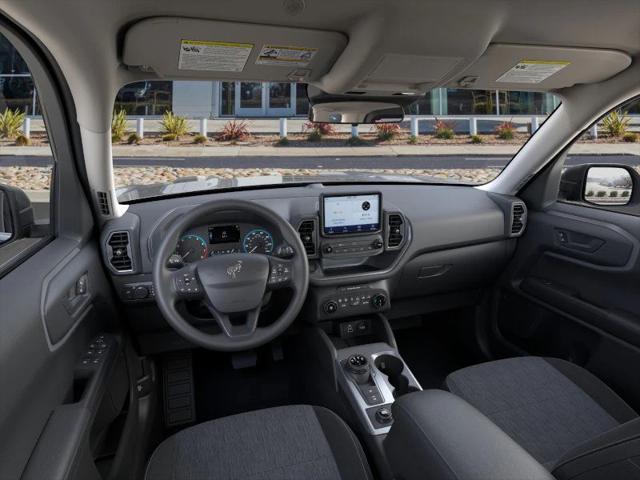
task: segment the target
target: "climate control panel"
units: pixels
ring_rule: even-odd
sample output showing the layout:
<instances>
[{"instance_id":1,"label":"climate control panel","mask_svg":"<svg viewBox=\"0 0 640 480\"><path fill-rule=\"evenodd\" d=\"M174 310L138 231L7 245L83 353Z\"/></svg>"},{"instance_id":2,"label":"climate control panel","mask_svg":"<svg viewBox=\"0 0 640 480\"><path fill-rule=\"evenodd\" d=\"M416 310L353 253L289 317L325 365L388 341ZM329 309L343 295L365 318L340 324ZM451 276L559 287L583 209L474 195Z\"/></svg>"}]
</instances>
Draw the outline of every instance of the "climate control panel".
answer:
<instances>
[{"instance_id":1,"label":"climate control panel","mask_svg":"<svg viewBox=\"0 0 640 480\"><path fill-rule=\"evenodd\" d=\"M372 256L380 254L384 251L384 243L381 235L367 235L367 236L355 238L345 238L333 240L326 240L321 243L321 252L323 257L351 257Z\"/></svg>"},{"instance_id":2,"label":"climate control panel","mask_svg":"<svg viewBox=\"0 0 640 480\"><path fill-rule=\"evenodd\" d=\"M366 314L387 310L390 305L388 292L384 289L380 288L373 288L368 285L357 285L355 286L347 286L339 288L332 294L322 298L319 303L320 310L319 314L321 318L340 318L350 316Z\"/></svg>"}]
</instances>

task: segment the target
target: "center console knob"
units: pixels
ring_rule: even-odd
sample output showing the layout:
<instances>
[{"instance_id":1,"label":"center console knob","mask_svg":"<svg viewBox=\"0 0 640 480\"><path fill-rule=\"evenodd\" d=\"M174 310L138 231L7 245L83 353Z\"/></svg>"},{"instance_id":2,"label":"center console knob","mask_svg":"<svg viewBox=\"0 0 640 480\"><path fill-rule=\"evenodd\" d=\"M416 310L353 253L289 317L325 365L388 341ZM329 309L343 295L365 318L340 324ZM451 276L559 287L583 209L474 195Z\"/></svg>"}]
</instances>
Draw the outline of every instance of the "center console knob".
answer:
<instances>
[{"instance_id":1,"label":"center console knob","mask_svg":"<svg viewBox=\"0 0 640 480\"><path fill-rule=\"evenodd\" d=\"M346 363L346 368L353 377L357 384L363 384L367 383L370 377L370 365L367 359L364 355L360 354L353 354L347 358Z\"/></svg>"},{"instance_id":2,"label":"center console knob","mask_svg":"<svg viewBox=\"0 0 640 480\"><path fill-rule=\"evenodd\" d=\"M328 254L332 253L333 251L333 247L330 245L326 245L324 248L324 252Z\"/></svg>"},{"instance_id":3,"label":"center console knob","mask_svg":"<svg viewBox=\"0 0 640 480\"><path fill-rule=\"evenodd\" d=\"M389 407L383 406L377 410L375 415L377 420L381 423L385 424L391 422L393 418L392 415L391 409Z\"/></svg>"},{"instance_id":4,"label":"center console knob","mask_svg":"<svg viewBox=\"0 0 640 480\"><path fill-rule=\"evenodd\" d=\"M375 309L381 309L386 305L387 299L385 295L381 294L377 294L372 297L371 301L372 305Z\"/></svg>"},{"instance_id":5,"label":"center console knob","mask_svg":"<svg viewBox=\"0 0 640 480\"><path fill-rule=\"evenodd\" d=\"M374 247L372 248L379 249L383 248L384 245L382 241L383 240L377 239L375 240L374 241L372 245Z\"/></svg>"},{"instance_id":6,"label":"center console knob","mask_svg":"<svg viewBox=\"0 0 640 480\"><path fill-rule=\"evenodd\" d=\"M325 313L330 314L331 314L335 313L338 309L338 304L334 301L329 301L325 303L324 308Z\"/></svg>"}]
</instances>

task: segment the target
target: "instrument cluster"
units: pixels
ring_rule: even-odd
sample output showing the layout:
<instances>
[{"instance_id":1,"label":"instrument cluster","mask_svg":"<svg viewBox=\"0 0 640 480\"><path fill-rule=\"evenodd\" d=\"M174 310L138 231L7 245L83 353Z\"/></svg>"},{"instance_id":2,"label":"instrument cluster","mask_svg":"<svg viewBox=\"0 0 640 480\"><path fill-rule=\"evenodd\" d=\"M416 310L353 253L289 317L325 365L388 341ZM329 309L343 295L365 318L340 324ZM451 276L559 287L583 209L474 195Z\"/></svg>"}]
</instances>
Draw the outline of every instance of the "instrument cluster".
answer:
<instances>
[{"instance_id":1,"label":"instrument cluster","mask_svg":"<svg viewBox=\"0 0 640 480\"><path fill-rule=\"evenodd\" d=\"M171 264L176 265L188 263L203 259L209 256L237 253L252 253L272 255L276 246L273 234L268 230L262 227L253 225L233 224L231 225L221 225L203 226L191 229L183 234L177 243L175 251L170 260Z\"/></svg>"}]
</instances>

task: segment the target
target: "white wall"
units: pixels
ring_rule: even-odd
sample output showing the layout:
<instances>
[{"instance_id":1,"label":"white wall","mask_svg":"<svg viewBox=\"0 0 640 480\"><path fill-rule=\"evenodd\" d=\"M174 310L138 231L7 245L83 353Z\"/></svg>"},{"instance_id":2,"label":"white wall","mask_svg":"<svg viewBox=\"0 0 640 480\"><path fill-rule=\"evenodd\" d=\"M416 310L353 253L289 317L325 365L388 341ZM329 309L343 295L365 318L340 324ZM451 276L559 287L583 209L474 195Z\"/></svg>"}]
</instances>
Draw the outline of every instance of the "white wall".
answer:
<instances>
[{"instance_id":1,"label":"white wall","mask_svg":"<svg viewBox=\"0 0 640 480\"><path fill-rule=\"evenodd\" d=\"M214 103L214 81L173 81L173 113L193 118L212 117L218 115Z\"/></svg>"}]
</instances>

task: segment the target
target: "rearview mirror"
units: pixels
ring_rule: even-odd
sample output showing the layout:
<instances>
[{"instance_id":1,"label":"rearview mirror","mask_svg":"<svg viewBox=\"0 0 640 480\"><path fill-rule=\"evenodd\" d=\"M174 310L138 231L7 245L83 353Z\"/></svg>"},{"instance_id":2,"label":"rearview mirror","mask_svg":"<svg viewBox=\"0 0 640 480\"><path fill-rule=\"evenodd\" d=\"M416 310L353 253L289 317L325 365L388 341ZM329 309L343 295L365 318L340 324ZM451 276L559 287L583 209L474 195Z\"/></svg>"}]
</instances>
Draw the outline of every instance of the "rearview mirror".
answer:
<instances>
[{"instance_id":1,"label":"rearview mirror","mask_svg":"<svg viewBox=\"0 0 640 480\"><path fill-rule=\"evenodd\" d=\"M625 168L619 167L594 166L588 169L584 189L584 197L585 201L598 205L614 206L615 205L627 205L630 201L633 188L633 180L629 171Z\"/></svg>"},{"instance_id":2,"label":"rearview mirror","mask_svg":"<svg viewBox=\"0 0 640 480\"><path fill-rule=\"evenodd\" d=\"M321 123L346 124L364 124L399 123L404 119L405 109L421 97L413 95L372 96L352 94L338 95L328 94L310 86L308 92L310 106L309 113L310 122Z\"/></svg>"},{"instance_id":3,"label":"rearview mirror","mask_svg":"<svg viewBox=\"0 0 640 480\"><path fill-rule=\"evenodd\" d=\"M393 104L380 102L374 102L355 101L351 102L333 102L311 105L309 118L312 122L342 124L363 124L386 123L394 123L401 122L404 117L404 111L402 107Z\"/></svg>"}]
</instances>

